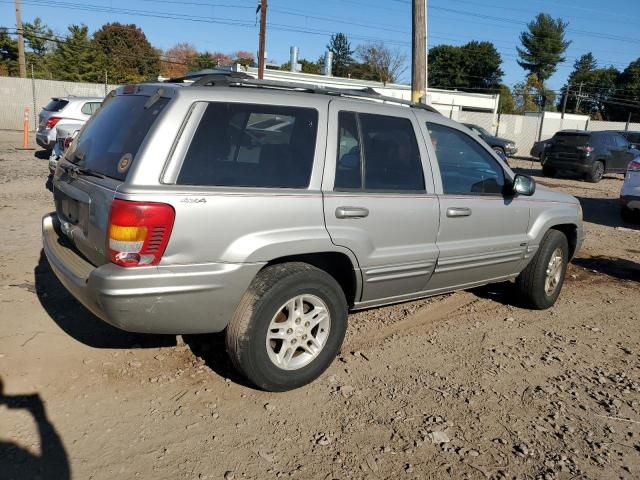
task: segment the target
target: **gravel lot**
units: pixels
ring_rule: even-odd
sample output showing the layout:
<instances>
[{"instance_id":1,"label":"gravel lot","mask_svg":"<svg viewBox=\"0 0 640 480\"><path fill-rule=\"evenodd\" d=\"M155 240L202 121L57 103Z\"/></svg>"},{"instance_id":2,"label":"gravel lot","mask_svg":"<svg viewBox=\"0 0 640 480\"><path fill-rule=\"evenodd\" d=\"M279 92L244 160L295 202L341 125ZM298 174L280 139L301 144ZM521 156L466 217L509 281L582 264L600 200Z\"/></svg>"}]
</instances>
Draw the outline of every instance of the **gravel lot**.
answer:
<instances>
[{"instance_id":1,"label":"gravel lot","mask_svg":"<svg viewBox=\"0 0 640 480\"><path fill-rule=\"evenodd\" d=\"M570 267L562 295L554 308L540 313L513 306L510 285L499 285L351 315L346 347L328 371L314 385L281 395L257 391L245 385L227 362L221 335L187 337L134 335L117 330L96 319L67 294L55 278L41 252L40 217L53 209L51 194L46 189L47 161L17 150L20 134L0 131L0 345L0 376L5 388L0 394L0 479L120 479L419 478L640 478L640 229L621 222L616 202L623 176L607 175L599 185L568 178L543 179L537 162L511 161L519 171L535 176L539 183L573 194L582 201L587 229L585 246Z\"/></svg>"}]
</instances>

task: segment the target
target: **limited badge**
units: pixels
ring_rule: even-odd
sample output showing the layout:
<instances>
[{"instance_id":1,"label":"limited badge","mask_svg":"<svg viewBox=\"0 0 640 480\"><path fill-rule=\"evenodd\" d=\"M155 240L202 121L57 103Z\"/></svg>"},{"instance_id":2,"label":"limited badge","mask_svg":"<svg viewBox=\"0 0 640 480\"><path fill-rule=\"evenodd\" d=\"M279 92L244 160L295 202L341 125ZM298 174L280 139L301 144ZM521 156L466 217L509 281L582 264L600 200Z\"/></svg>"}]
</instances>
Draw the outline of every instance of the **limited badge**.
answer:
<instances>
[{"instance_id":1,"label":"limited badge","mask_svg":"<svg viewBox=\"0 0 640 480\"><path fill-rule=\"evenodd\" d=\"M125 153L121 158L118 165L117 169L119 173L123 173L130 167L132 159L132 155L129 153Z\"/></svg>"}]
</instances>

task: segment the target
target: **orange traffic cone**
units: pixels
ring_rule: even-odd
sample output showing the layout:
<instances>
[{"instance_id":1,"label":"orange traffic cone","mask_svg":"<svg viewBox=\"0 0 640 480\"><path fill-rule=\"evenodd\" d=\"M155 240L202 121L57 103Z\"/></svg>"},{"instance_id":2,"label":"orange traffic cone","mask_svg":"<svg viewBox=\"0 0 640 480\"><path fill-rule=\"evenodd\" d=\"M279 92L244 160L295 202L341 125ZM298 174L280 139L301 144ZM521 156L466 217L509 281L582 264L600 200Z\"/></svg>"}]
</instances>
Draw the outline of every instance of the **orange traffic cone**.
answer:
<instances>
[{"instance_id":1,"label":"orange traffic cone","mask_svg":"<svg viewBox=\"0 0 640 480\"><path fill-rule=\"evenodd\" d=\"M29 107L25 106L24 110L23 127L23 144L21 148L16 148L19 150L34 150L34 148L30 148L28 140L29 128Z\"/></svg>"}]
</instances>

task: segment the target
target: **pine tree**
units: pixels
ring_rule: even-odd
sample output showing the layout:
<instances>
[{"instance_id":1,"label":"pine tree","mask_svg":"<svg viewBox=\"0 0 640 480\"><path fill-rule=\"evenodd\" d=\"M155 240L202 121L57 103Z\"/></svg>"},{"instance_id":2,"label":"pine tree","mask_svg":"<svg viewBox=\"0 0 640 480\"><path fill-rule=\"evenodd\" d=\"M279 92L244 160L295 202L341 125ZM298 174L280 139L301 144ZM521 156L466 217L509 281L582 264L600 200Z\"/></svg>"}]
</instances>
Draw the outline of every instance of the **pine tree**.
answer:
<instances>
[{"instance_id":1,"label":"pine tree","mask_svg":"<svg viewBox=\"0 0 640 480\"><path fill-rule=\"evenodd\" d=\"M354 61L352 56L354 52L351 48L351 46L345 34L341 33L336 34L331 36L331 38L327 48L333 54L332 73L334 76L343 77L347 77L349 73L349 67Z\"/></svg>"},{"instance_id":2,"label":"pine tree","mask_svg":"<svg viewBox=\"0 0 640 480\"><path fill-rule=\"evenodd\" d=\"M103 80L104 75L100 68L99 52L96 51L88 35L88 27L84 25L70 25L68 28L69 33L66 40L58 44L52 55L51 63L57 79L81 82L98 82Z\"/></svg>"}]
</instances>

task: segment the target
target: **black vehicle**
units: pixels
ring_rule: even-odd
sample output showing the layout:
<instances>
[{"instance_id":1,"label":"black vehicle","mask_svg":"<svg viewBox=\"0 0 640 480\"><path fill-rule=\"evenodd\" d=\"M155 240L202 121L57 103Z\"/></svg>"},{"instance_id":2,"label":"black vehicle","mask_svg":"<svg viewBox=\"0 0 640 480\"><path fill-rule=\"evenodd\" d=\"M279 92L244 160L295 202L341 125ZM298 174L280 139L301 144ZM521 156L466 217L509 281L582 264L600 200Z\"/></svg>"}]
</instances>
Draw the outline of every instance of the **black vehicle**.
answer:
<instances>
[{"instance_id":1,"label":"black vehicle","mask_svg":"<svg viewBox=\"0 0 640 480\"><path fill-rule=\"evenodd\" d=\"M621 130L615 132L618 133L624 137L628 140L630 144L632 144L634 149L635 147L637 150L640 146L640 131L629 131Z\"/></svg>"},{"instance_id":2,"label":"black vehicle","mask_svg":"<svg viewBox=\"0 0 640 480\"><path fill-rule=\"evenodd\" d=\"M514 141L498 137L492 135L485 129L477 125L469 123L462 123L473 132L481 137L494 151L507 157L515 155L518 150Z\"/></svg>"},{"instance_id":3,"label":"black vehicle","mask_svg":"<svg viewBox=\"0 0 640 480\"><path fill-rule=\"evenodd\" d=\"M536 158L542 163L546 149L551 143L553 139L547 139L541 141L535 142L533 146L530 151L530 156Z\"/></svg>"},{"instance_id":4,"label":"black vehicle","mask_svg":"<svg viewBox=\"0 0 640 480\"><path fill-rule=\"evenodd\" d=\"M550 145L545 150L542 165L543 175L553 177L558 170L564 170L582 173L588 181L595 183L599 182L605 173L624 173L629 163L640 154L623 136L616 132L610 131L591 132L578 130L563 130L555 134Z\"/></svg>"}]
</instances>

